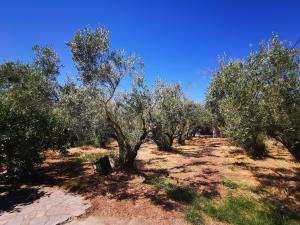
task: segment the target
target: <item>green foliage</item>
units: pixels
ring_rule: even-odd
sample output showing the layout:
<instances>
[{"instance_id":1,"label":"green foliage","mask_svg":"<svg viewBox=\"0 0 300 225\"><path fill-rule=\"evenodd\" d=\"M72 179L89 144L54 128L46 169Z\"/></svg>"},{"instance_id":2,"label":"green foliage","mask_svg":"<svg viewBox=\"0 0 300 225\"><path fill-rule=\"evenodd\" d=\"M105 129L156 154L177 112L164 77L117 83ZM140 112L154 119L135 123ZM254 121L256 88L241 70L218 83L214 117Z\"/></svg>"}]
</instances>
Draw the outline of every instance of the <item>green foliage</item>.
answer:
<instances>
[{"instance_id":1,"label":"green foliage","mask_svg":"<svg viewBox=\"0 0 300 225\"><path fill-rule=\"evenodd\" d=\"M152 137L155 142L160 150L165 150L169 151L177 134L179 130L180 124L184 119L183 100L183 94L181 86L179 84L171 85L162 82L158 82L155 89L154 104L154 109L152 115Z\"/></svg>"},{"instance_id":2,"label":"green foliage","mask_svg":"<svg viewBox=\"0 0 300 225\"><path fill-rule=\"evenodd\" d=\"M6 63L1 66L0 86L1 90L1 146L0 161L11 173L23 173L42 161L43 151L49 148L64 149L69 142L74 145L93 144L103 146L112 138L118 140L119 150L119 165L125 168L131 168L138 150L150 131L152 131L153 137L160 149L170 150L175 136L183 141L195 131L199 125L205 121L197 122L203 111L200 105L190 102L184 98L180 85L158 84L154 93L145 85L144 78L143 62L133 55L127 56L123 50L111 50L109 31L100 27L94 30L87 28L77 32L72 40L67 43L71 50L73 60L79 73L79 83L67 82L64 87L59 87L56 77L59 73L60 61L57 55L51 48L36 46L33 49L35 53L34 61L30 64L14 63ZM119 90L120 83L129 77L132 82L130 90L126 91Z\"/></svg>"},{"instance_id":3,"label":"green foliage","mask_svg":"<svg viewBox=\"0 0 300 225\"><path fill-rule=\"evenodd\" d=\"M178 143L181 144L185 144L185 139L189 139L195 135L197 131L201 130L204 131L210 130L212 118L210 113L206 108L205 106L197 103L195 103L185 98L183 102L183 114L181 122L179 125L178 138Z\"/></svg>"},{"instance_id":4,"label":"green foliage","mask_svg":"<svg viewBox=\"0 0 300 225\"><path fill-rule=\"evenodd\" d=\"M73 144L78 146L79 145L85 145L89 144L104 147L114 135L113 130L109 126L105 118L105 112L98 99L97 93L92 90L88 89L84 87L77 87L73 82L68 82L63 88L61 92L60 100L59 105L59 110L60 114L64 117L65 122L68 127L70 132L72 135Z\"/></svg>"},{"instance_id":5,"label":"green foliage","mask_svg":"<svg viewBox=\"0 0 300 225\"><path fill-rule=\"evenodd\" d=\"M33 65L35 69L41 72L45 78L50 80L51 81L55 81L56 77L59 73L59 70L61 66L60 64L60 60L57 54L50 48L46 46L47 47L43 47L36 45L32 48L35 52L35 56L34 60Z\"/></svg>"},{"instance_id":6,"label":"green foliage","mask_svg":"<svg viewBox=\"0 0 300 225\"><path fill-rule=\"evenodd\" d=\"M202 105L191 101L185 96L179 83L173 85L158 81L154 90L153 109L152 114L151 112L152 137L160 150L170 151L175 138L177 137L179 144L185 144L185 140L192 138L200 128L204 129L210 126L211 122L211 116L209 111Z\"/></svg>"},{"instance_id":7,"label":"green foliage","mask_svg":"<svg viewBox=\"0 0 300 225\"><path fill-rule=\"evenodd\" d=\"M101 103L106 121L113 132L119 146L119 162L121 166L128 169L132 167L139 148L143 141L146 137L148 132L147 128L149 104L148 90L144 83L143 64L138 58L131 55L128 58L123 50L111 50L110 45L109 31L100 27L94 30L87 28L76 33L73 39L68 44L71 50L74 62L79 72L79 78L82 80L85 87L95 92L97 102ZM133 82L130 92L120 92L117 90L121 82L125 77L132 78Z\"/></svg>"},{"instance_id":8,"label":"green foliage","mask_svg":"<svg viewBox=\"0 0 300 225\"><path fill-rule=\"evenodd\" d=\"M287 146L296 156L299 150L300 130L300 92L299 69L299 60L296 49L290 49L284 42L280 42L277 36L273 36L273 38L266 43L262 42L257 52L252 51L248 58L244 61L235 60L231 60L227 63L221 59L220 67L215 75L208 92L207 100L207 104L214 116L215 121L225 134L244 146L255 155L262 155L265 148L263 142L265 136L272 136Z\"/></svg>"},{"instance_id":9,"label":"green foliage","mask_svg":"<svg viewBox=\"0 0 300 225\"><path fill-rule=\"evenodd\" d=\"M171 199L175 201L187 204L191 204L195 200L197 196L197 192L194 190L190 188L186 187L182 187L174 185L170 185L170 187L167 191L167 196Z\"/></svg>"},{"instance_id":10,"label":"green foliage","mask_svg":"<svg viewBox=\"0 0 300 225\"><path fill-rule=\"evenodd\" d=\"M36 47L37 53L35 60L32 64L27 64L8 62L0 65L0 134L0 162L6 169L8 174L12 177L18 177L29 174L34 165L41 163L43 158L43 150L52 149L64 151L68 140L68 132L61 121L61 117L57 114L55 110L58 93L58 85L55 78L58 72L55 68L59 68L57 64L59 61L54 52L48 47L44 48Z\"/></svg>"},{"instance_id":11,"label":"green foliage","mask_svg":"<svg viewBox=\"0 0 300 225\"><path fill-rule=\"evenodd\" d=\"M105 86L106 81L111 81L111 84L109 88L117 85L119 82L124 71L122 60L123 60L122 54L119 55L118 52L110 52L110 48L109 31L100 27L93 31L91 28L86 28L76 33L72 41L67 44L70 48L72 53L72 57L80 74L80 78L85 84L97 86L100 85ZM119 66L118 69L120 69L120 73L116 73L113 66Z\"/></svg>"}]
</instances>

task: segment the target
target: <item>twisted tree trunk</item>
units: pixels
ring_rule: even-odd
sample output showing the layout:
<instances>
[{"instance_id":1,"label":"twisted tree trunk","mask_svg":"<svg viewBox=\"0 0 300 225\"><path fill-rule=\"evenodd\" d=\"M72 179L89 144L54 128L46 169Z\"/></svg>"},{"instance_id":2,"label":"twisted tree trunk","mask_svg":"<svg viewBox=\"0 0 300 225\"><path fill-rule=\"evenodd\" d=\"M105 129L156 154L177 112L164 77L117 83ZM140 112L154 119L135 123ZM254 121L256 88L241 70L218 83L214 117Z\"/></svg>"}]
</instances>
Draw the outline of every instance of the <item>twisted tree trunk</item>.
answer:
<instances>
[{"instance_id":1,"label":"twisted tree trunk","mask_svg":"<svg viewBox=\"0 0 300 225\"><path fill-rule=\"evenodd\" d=\"M106 110L107 120L113 129L114 129L119 148L119 163L121 168L127 170L132 170L134 167L134 162L138 151L145 138L146 138L148 133L144 123L143 132L141 136L140 135L139 141L132 146L127 139L119 125L113 120L108 110Z\"/></svg>"},{"instance_id":2,"label":"twisted tree trunk","mask_svg":"<svg viewBox=\"0 0 300 225\"><path fill-rule=\"evenodd\" d=\"M134 162L137 155L139 149L147 135L147 131L145 129L139 140L134 146L132 146L127 143L124 146L121 142L121 146L119 143L119 148L120 154L124 155L123 156L123 158L120 158L120 165L123 169L127 170L131 170L134 169Z\"/></svg>"}]
</instances>

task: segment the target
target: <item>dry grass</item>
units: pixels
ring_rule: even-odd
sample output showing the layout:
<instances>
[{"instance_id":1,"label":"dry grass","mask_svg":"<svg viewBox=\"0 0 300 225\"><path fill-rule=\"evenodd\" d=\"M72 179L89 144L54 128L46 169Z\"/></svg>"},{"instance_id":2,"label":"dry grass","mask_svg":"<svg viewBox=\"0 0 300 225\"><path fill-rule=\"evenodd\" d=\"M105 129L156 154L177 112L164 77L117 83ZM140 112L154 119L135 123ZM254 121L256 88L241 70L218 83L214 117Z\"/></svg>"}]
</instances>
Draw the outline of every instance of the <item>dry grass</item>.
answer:
<instances>
[{"instance_id":1,"label":"dry grass","mask_svg":"<svg viewBox=\"0 0 300 225\"><path fill-rule=\"evenodd\" d=\"M294 161L290 154L279 143L269 140L267 144L270 154L264 159L259 160L251 159L244 150L233 145L227 138L195 138L183 146L175 146L175 152L159 152L153 143L145 143L140 150L136 161L137 173L115 172L108 176L97 175L90 160L78 160L86 155L100 155L116 149L118 145L114 143L107 149L97 149L90 146L70 149L69 154L65 156L52 153L47 153L47 159L41 168L37 171L35 176L29 183L34 184L51 185L62 187L70 191L82 194L91 199L93 207L89 215L96 216L133 218L137 216L151 223L172 224L175 218L177 224L184 224L184 215L192 203L195 191L206 199L212 199L216 207L225 207L226 203L239 202L238 196L243 195L259 206L265 202L275 205L279 205L281 210L287 215L292 214L300 214L300 164ZM218 220L223 218L204 212L201 218L206 224L224 224ZM148 180L154 177L158 179L152 183ZM161 184L159 180L165 180ZM230 196L234 197L227 201ZM261 214L262 218L266 215ZM138 209L147 209L146 211Z\"/></svg>"}]
</instances>

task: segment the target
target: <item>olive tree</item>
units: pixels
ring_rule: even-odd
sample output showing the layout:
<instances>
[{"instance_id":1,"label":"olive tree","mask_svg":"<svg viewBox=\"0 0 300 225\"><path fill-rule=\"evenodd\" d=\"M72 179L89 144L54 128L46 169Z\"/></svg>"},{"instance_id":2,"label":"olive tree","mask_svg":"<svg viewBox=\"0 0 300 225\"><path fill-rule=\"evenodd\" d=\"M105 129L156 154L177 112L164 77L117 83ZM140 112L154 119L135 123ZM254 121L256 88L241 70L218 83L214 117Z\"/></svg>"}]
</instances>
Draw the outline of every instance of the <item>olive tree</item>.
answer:
<instances>
[{"instance_id":1,"label":"olive tree","mask_svg":"<svg viewBox=\"0 0 300 225\"><path fill-rule=\"evenodd\" d=\"M102 147L106 147L107 142L108 144L109 139L113 137L113 132L108 125L105 118L105 113L102 107L99 107L100 103L97 93L93 90L85 87L77 86L74 82L68 81L62 89L60 97L59 106L59 111L64 119L64 120L70 131L72 138L73 145L81 145L90 144Z\"/></svg>"},{"instance_id":2,"label":"olive tree","mask_svg":"<svg viewBox=\"0 0 300 225\"><path fill-rule=\"evenodd\" d=\"M85 87L93 90L97 93L99 101L99 107L103 108L107 122L113 131L119 146L119 162L121 167L125 169L132 169L134 160L140 147L147 135L148 131L147 119L148 115L147 111L149 106L148 101L149 98L147 89L144 84L143 65L138 58L131 55L128 57L123 50L112 50L110 44L109 31L100 27L94 30L87 28L76 33L73 39L68 44L71 50L75 64L78 70L80 79ZM133 82L130 91L121 93L118 89L121 81L129 77Z\"/></svg>"},{"instance_id":3,"label":"olive tree","mask_svg":"<svg viewBox=\"0 0 300 225\"><path fill-rule=\"evenodd\" d=\"M248 77L244 68L245 66L243 62L239 61L231 61L227 64L221 64L220 71L215 76L209 92L210 98L208 102L212 105L216 104L216 108L212 108L212 112L215 113L217 120L221 126L221 130L228 136L233 138L237 142L243 145L254 154L258 155L263 153L264 149L258 139L263 134L262 117L258 96L259 87L256 81L252 78ZM251 79L251 84L249 83Z\"/></svg>"},{"instance_id":4,"label":"olive tree","mask_svg":"<svg viewBox=\"0 0 300 225\"><path fill-rule=\"evenodd\" d=\"M191 125L191 118L190 116L193 109L193 103L186 98L185 97L182 103L182 110L183 116L182 114L182 119L179 124L178 131L178 136L177 140L178 144L185 145L185 140L189 138L192 136Z\"/></svg>"},{"instance_id":5,"label":"olive tree","mask_svg":"<svg viewBox=\"0 0 300 225\"><path fill-rule=\"evenodd\" d=\"M33 62L29 64L17 62L6 62L0 66L0 157L0 164L4 166L9 176L18 177L30 173L34 165L41 163L43 156L43 151L50 148L64 151L68 142L68 133L66 129L54 109L58 100L58 84L56 80L59 70L59 60L57 55L51 48L35 46L34 48L36 55Z\"/></svg>"},{"instance_id":6,"label":"olive tree","mask_svg":"<svg viewBox=\"0 0 300 225\"><path fill-rule=\"evenodd\" d=\"M210 112L209 112L204 105L197 103L194 102L185 98L183 102L183 113L184 111L183 118L179 126L178 137L178 143L183 145L185 144L185 140L188 140L195 136L196 132L200 131L201 130L209 130L211 127L211 122L212 120Z\"/></svg>"},{"instance_id":7,"label":"olive tree","mask_svg":"<svg viewBox=\"0 0 300 225\"><path fill-rule=\"evenodd\" d=\"M182 87L178 84L173 85L158 81L156 84L154 98L154 106L152 116L152 137L154 141L157 145L160 150L170 151L174 140L178 134L180 126L183 120L185 120L184 115L183 96Z\"/></svg>"},{"instance_id":8,"label":"olive tree","mask_svg":"<svg viewBox=\"0 0 300 225\"><path fill-rule=\"evenodd\" d=\"M300 161L300 88L300 61L297 49L290 48L285 41L279 41L279 37L275 35L268 43L261 42L259 51L251 56L248 61L252 68L259 68L259 72L261 87L261 108L265 115L264 120L266 124L266 134L276 139L285 145L296 158Z\"/></svg>"},{"instance_id":9,"label":"olive tree","mask_svg":"<svg viewBox=\"0 0 300 225\"><path fill-rule=\"evenodd\" d=\"M218 122L219 125L226 135L231 137L239 143L243 145L255 155L262 155L265 151L263 140L268 136L273 137L280 141L296 156L299 154L299 142L300 138L299 127L300 102L299 67L299 60L296 50L289 48L285 42L280 42L278 36L274 35L268 42L261 42L258 51L252 51L245 61L237 60L231 60L227 63L223 60L220 65L219 69L215 75L208 92L207 103Z\"/></svg>"}]
</instances>

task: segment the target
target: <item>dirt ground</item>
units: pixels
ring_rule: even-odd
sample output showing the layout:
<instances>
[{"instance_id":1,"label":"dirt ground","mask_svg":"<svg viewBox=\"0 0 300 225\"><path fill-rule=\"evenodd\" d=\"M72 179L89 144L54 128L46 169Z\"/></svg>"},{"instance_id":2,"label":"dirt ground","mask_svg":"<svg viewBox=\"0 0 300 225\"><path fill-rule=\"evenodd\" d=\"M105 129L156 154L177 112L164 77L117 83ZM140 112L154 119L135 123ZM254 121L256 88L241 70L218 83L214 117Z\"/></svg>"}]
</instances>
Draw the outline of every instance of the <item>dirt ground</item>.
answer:
<instances>
[{"instance_id":1,"label":"dirt ground","mask_svg":"<svg viewBox=\"0 0 300 225\"><path fill-rule=\"evenodd\" d=\"M95 173L92 163L88 162L81 163L78 159L82 154L111 151L118 146L112 144L108 150L90 147L72 148L67 156L62 156L56 153L47 153L47 159L43 165L34 175L27 185L35 185L56 186L84 196L91 201L91 207L86 214L69 222L73 224L95 224L95 220L99 224L186 224L184 217L186 206L168 198L164 192L157 189L153 186L144 181L149 176L165 177L173 184L194 188L203 194L216 199L224 197L226 193L221 180L225 178L245 183L256 190L254 194L263 199L267 199L278 203L287 211L300 214L300 164L296 162L282 145L272 140L267 141L269 153L264 159L251 159L242 148L237 147L224 138L217 138L199 137L187 142L185 146L175 146L174 152L159 152L153 143L145 143L139 151L136 163L137 171L132 173L115 172L108 176L101 176ZM218 224L208 219L206 224Z\"/></svg>"}]
</instances>

